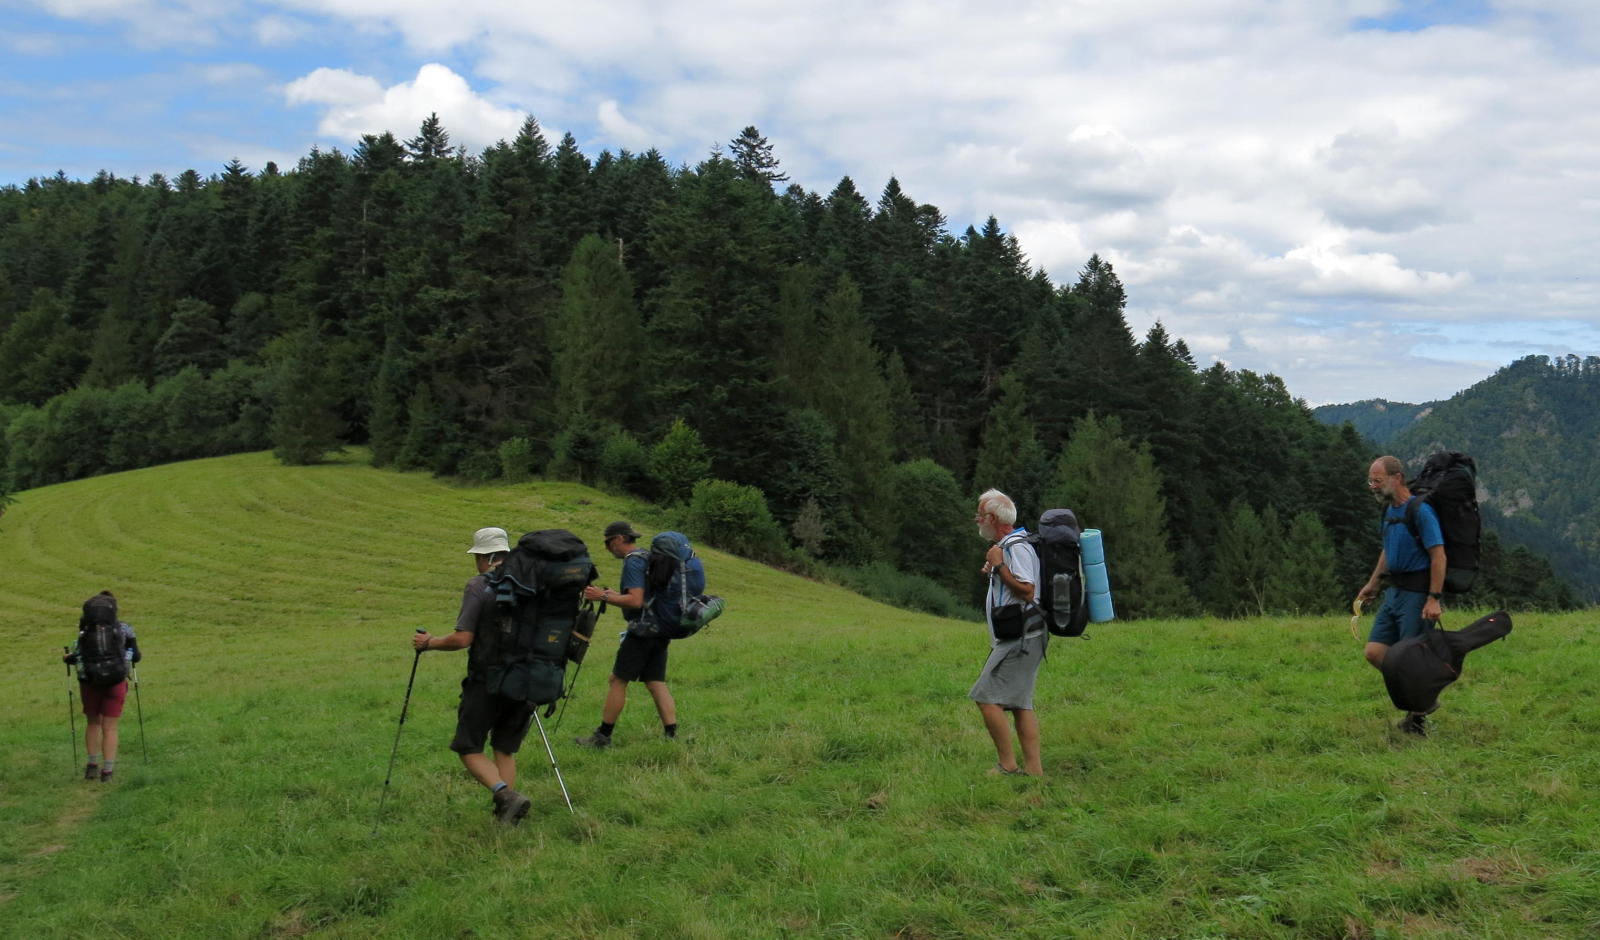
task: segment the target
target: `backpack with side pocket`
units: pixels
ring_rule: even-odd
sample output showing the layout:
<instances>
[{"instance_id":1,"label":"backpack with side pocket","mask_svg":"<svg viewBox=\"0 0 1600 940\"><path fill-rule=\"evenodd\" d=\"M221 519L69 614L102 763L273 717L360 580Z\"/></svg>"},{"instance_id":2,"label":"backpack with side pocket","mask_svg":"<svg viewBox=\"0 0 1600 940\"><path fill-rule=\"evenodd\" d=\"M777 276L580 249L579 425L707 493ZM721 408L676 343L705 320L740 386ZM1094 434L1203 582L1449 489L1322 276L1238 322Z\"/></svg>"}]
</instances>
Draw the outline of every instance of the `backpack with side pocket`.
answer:
<instances>
[{"instance_id":1,"label":"backpack with side pocket","mask_svg":"<svg viewBox=\"0 0 1600 940\"><path fill-rule=\"evenodd\" d=\"M127 639L117 616L117 606L114 598L104 594L98 594L85 601L79 626L78 655L80 677L90 685L106 688L115 687L129 676Z\"/></svg>"},{"instance_id":2,"label":"backpack with side pocket","mask_svg":"<svg viewBox=\"0 0 1600 940\"><path fill-rule=\"evenodd\" d=\"M642 614L629 626L629 631L637 636L682 639L697 633L723 612L726 602L719 596L704 594L706 580L703 564L682 532L665 531L657 534L652 540L646 564L646 583Z\"/></svg>"},{"instance_id":3,"label":"backpack with side pocket","mask_svg":"<svg viewBox=\"0 0 1600 940\"><path fill-rule=\"evenodd\" d=\"M582 590L599 576L583 541L564 528L527 532L501 564L484 575L495 600L495 624L474 637L469 669L485 681L491 694L537 706L551 706L564 695L565 666L568 661L581 661L592 636L596 614L592 605L583 605Z\"/></svg>"},{"instance_id":4,"label":"backpack with side pocket","mask_svg":"<svg viewBox=\"0 0 1600 940\"><path fill-rule=\"evenodd\" d=\"M1088 596L1082 558L1081 531L1074 513L1069 509L1049 509L1040 516L1037 531L1028 537L1028 541L1034 548L1040 563L1040 583L1037 587L1037 601L1051 635L1065 637L1082 637L1089 621Z\"/></svg>"}]
</instances>

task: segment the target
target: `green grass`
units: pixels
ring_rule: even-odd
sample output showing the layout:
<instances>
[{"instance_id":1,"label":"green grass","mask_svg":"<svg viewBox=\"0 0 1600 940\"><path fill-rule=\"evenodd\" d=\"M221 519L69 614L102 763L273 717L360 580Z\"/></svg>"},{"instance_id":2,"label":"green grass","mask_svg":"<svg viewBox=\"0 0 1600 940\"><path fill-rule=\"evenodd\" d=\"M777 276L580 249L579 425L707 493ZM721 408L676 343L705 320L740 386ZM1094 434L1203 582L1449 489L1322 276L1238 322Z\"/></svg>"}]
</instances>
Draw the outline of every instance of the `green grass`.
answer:
<instances>
[{"instance_id":1,"label":"green grass","mask_svg":"<svg viewBox=\"0 0 1600 940\"><path fill-rule=\"evenodd\" d=\"M614 517L651 525L646 507L566 484L465 488L359 464L284 469L263 454L159 467L25 492L0 522L0 936L1031 937L1591 937L1600 931L1600 832L1592 797L1600 786L1600 668L1588 614L1520 617L1509 640L1475 653L1425 741L1400 740L1379 680L1341 618L1148 622L1097 626L1090 641L1057 641L1039 680L1047 780L987 778L993 753L965 693L986 650L979 626L902 612L705 549L712 589L729 597L729 612L703 635L674 645L671 677L684 732L678 743L660 741L647 695L635 690L609 753L583 752L569 741L595 724L616 633L598 641L554 744L578 811L567 814L536 736L524 750L520 786L536 804L526 824L509 832L490 826L486 798L448 751L463 655L422 656L385 817L371 836L418 626L448 629L471 565L464 552L475 527L570 527L589 538ZM104 788L73 780L59 646L70 641L79 602L102 587L116 591L148 654L140 675L150 761L141 760L135 710L124 719L120 781Z\"/></svg>"}]
</instances>

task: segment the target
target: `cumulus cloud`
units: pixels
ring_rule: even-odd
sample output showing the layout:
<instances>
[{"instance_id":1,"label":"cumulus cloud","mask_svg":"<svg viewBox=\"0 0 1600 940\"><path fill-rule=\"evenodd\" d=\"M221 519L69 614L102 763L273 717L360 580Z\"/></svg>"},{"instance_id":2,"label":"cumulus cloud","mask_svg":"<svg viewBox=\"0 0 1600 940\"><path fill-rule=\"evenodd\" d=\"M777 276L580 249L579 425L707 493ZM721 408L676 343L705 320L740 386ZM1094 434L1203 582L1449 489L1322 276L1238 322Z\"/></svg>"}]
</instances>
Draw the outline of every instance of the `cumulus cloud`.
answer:
<instances>
[{"instance_id":1,"label":"cumulus cloud","mask_svg":"<svg viewBox=\"0 0 1600 940\"><path fill-rule=\"evenodd\" d=\"M283 90L288 104L315 109L318 133L340 145L384 128L408 136L429 112L437 112L457 142L476 148L513 134L524 113L575 132L586 149L659 147L670 160L693 162L750 123L762 128L795 181L824 193L847 173L870 198L892 173L914 199L939 205L957 232L993 213L1058 281L1070 280L1091 252L1110 260L1129 286L1129 321L1140 331L1159 318L1197 350L1242 367L1283 371L1292 389L1313 388L1320 399L1401 394L1376 382L1441 383L1427 398L1464 386L1462 368L1494 368L1491 352L1452 333L1505 320L1569 323L1592 319L1597 290L1586 281L1600 227L1594 194L1600 157L1600 6L1586 0L1504 0L1463 17L1457 5L1343 0L1268 5L1237 0L1129 0L1107 3L887 0L880 4L620 0L602 5L527 5L498 0L269 0L242 13L213 0L42 0L62 17L176 24L201 37L231 30L276 48L342 31L397 38L413 79L400 82L344 60L299 76ZM1579 342L1594 334L1564 329L1556 334Z\"/></svg>"},{"instance_id":2,"label":"cumulus cloud","mask_svg":"<svg viewBox=\"0 0 1600 940\"><path fill-rule=\"evenodd\" d=\"M430 114L439 114L454 143L475 150L515 136L525 116L520 111L495 105L472 89L464 78L442 64L428 64L421 67L414 80L384 87L374 78L340 69L321 68L286 85L285 98L292 105L316 105L323 109L317 132L344 142L389 130L402 139L411 135Z\"/></svg>"}]
</instances>

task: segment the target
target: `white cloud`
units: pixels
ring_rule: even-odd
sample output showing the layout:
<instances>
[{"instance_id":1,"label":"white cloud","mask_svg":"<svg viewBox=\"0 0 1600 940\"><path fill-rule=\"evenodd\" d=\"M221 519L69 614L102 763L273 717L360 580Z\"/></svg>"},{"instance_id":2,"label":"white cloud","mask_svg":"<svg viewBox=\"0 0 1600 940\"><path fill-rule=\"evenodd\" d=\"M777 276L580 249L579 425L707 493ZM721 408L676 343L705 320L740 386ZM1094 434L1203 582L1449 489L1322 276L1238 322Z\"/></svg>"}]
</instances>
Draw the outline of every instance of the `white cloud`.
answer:
<instances>
[{"instance_id":1,"label":"white cloud","mask_svg":"<svg viewBox=\"0 0 1600 940\"><path fill-rule=\"evenodd\" d=\"M531 6L509 0L269 0L244 12L218 0L47 0L58 16L126 22L139 41L199 42L218 35L248 35L275 50L340 34L399 38L392 59L341 58L288 84L284 101L315 109L318 133L342 145L383 128L408 137L428 113L437 111L454 140L474 149L513 135L524 114L574 131L586 149L659 147L669 160L693 162L748 124L760 126L797 182L825 193L846 173L870 199L893 172L911 197L940 206L957 232L993 213L1058 281L1070 280L1091 252L1111 260L1129 287L1129 322L1140 332L1158 317L1194 348L1242 367L1284 370L1291 389L1314 398L1367 397L1397 383L1445 395L1491 355L1450 333L1461 324L1592 321L1599 288L1588 279L1600 227L1594 196L1600 140L1600 6L1586 0L1499 0L1477 20L1393 34L1352 24L1402 11L1400 0L1123 0L1026 0L997 6L975 0L724 4L703 0ZM394 84L372 61L398 61L416 77ZM1568 330L1549 335L1584 342L1594 334ZM1450 15L1450 3L1408 7Z\"/></svg>"},{"instance_id":2,"label":"white cloud","mask_svg":"<svg viewBox=\"0 0 1600 940\"><path fill-rule=\"evenodd\" d=\"M311 104L324 108L317 132L347 143L364 135L390 131L402 139L409 138L430 114L438 113L454 144L476 150L515 136L525 116L521 111L497 106L472 90L464 78L440 63L421 66L414 80L384 88L376 79L345 70L321 68L286 85L285 98L291 105Z\"/></svg>"}]
</instances>

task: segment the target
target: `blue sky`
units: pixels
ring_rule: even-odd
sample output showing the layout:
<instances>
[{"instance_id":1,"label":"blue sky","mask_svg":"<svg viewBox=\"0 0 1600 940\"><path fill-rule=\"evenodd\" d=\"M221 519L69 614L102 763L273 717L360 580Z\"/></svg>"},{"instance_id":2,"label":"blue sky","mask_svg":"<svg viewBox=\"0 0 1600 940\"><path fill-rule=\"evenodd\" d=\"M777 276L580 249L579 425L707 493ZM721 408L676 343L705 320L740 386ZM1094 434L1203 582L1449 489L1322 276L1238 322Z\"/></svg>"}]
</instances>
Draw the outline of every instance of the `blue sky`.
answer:
<instances>
[{"instance_id":1,"label":"blue sky","mask_svg":"<svg viewBox=\"0 0 1600 940\"><path fill-rule=\"evenodd\" d=\"M350 148L360 134L388 129L406 137L434 110L457 141L475 150L507 135L531 112L554 138L570 130L586 150L657 147L673 162L692 162L754 122L798 183L826 193L845 173L871 198L893 174L914 198L941 206L955 230L993 214L1057 281L1069 280L1092 252L1111 260L1129 288L1129 322L1139 333L1159 319L1206 361L1276 373L1312 404L1378 396L1415 401L1447 396L1526 353L1600 355L1600 296L1592 261L1600 223L1600 6L1586 0L1391 2L1387 0L1147 0L1017 3L696 2L570 4L411 0L37 0L2 0L0 23L0 185L52 174L216 172L229 159L288 167L313 146Z\"/></svg>"}]
</instances>

